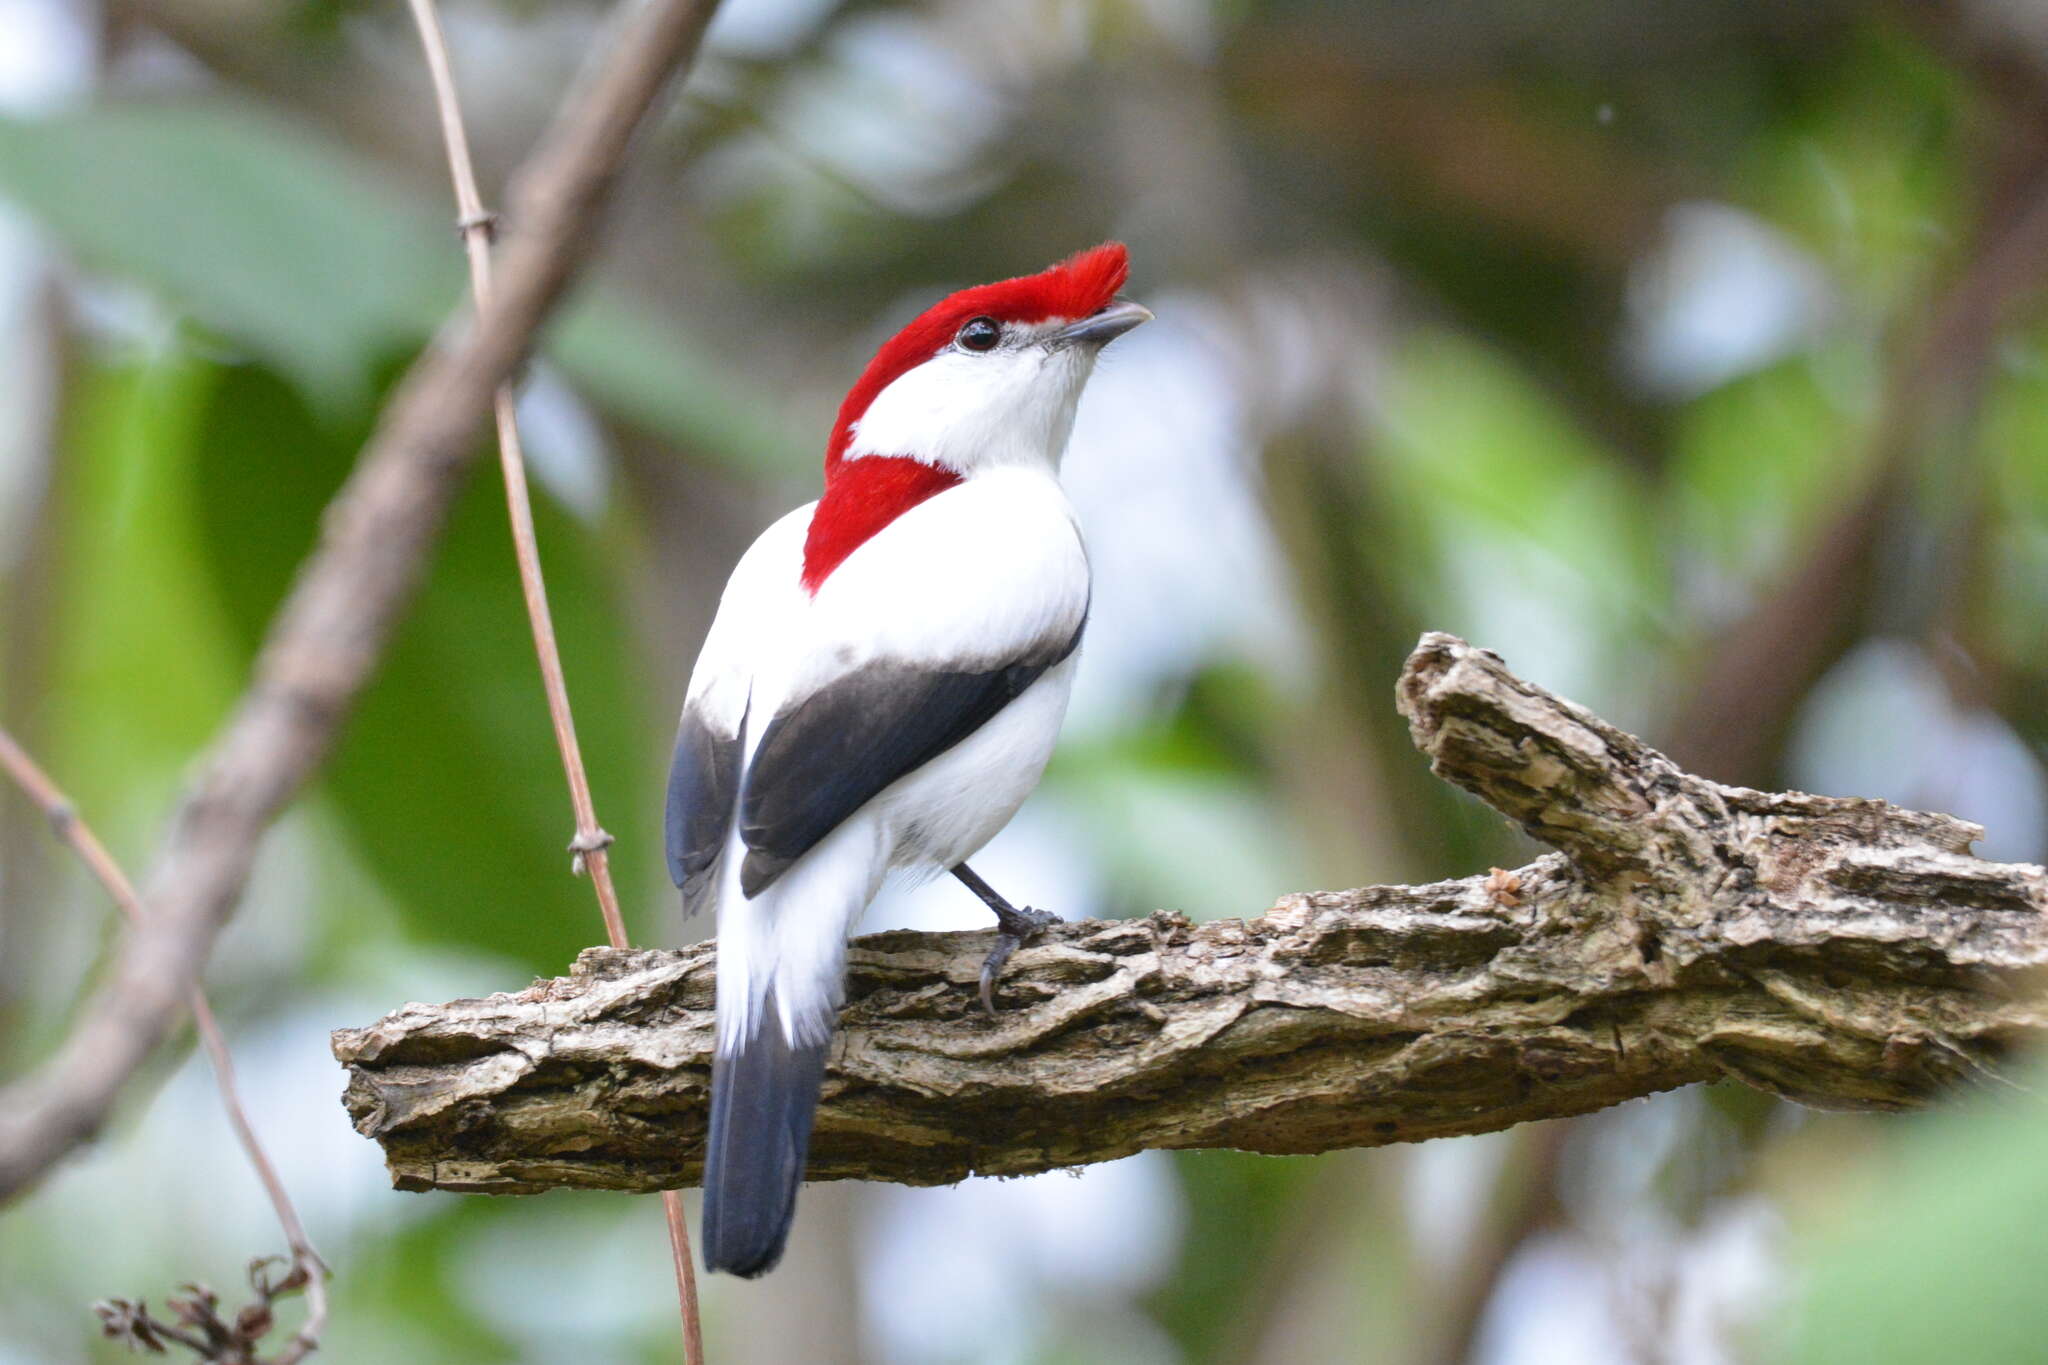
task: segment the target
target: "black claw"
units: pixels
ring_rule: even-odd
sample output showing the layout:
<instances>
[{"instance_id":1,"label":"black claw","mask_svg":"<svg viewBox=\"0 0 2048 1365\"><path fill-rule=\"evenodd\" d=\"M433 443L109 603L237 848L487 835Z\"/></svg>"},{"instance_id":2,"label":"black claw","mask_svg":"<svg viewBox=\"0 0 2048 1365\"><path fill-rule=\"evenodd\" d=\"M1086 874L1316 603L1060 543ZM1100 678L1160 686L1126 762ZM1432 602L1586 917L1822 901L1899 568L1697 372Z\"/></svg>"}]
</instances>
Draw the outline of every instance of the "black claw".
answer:
<instances>
[{"instance_id":1,"label":"black claw","mask_svg":"<svg viewBox=\"0 0 2048 1365\"><path fill-rule=\"evenodd\" d=\"M1011 905L963 862L951 869L953 875L978 896L997 917L998 937L981 967L979 986L980 1001L986 1014L994 1015L994 988L1002 968L1017 948L1060 920L1057 915L1030 907L1019 909Z\"/></svg>"},{"instance_id":2,"label":"black claw","mask_svg":"<svg viewBox=\"0 0 2048 1365\"><path fill-rule=\"evenodd\" d=\"M998 937L982 965L979 982L980 1001L986 1014L994 1016L994 988L1003 967L1018 947L1034 938L1050 925L1060 922L1060 916L1027 906L1020 910L1006 908L996 909L999 927Z\"/></svg>"},{"instance_id":3,"label":"black claw","mask_svg":"<svg viewBox=\"0 0 2048 1365\"><path fill-rule=\"evenodd\" d=\"M992 1018L995 1013L993 995L995 983L1003 966L1019 944L1018 939L1006 933L1000 934L981 967L979 978L979 999L984 1012Z\"/></svg>"}]
</instances>

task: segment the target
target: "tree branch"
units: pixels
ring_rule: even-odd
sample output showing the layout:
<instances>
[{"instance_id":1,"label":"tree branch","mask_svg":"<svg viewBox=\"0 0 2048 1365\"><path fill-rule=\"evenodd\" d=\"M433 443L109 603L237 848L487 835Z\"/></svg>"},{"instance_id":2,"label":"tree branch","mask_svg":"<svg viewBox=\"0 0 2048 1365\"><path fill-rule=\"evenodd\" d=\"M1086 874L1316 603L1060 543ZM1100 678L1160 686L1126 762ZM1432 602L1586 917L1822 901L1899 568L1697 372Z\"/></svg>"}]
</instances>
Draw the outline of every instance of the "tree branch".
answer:
<instances>
[{"instance_id":1,"label":"tree branch","mask_svg":"<svg viewBox=\"0 0 2048 1365\"><path fill-rule=\"evenodd\" d=\"M101 1125L124 1085L165 1037L242 890L263 832L314 771L381 656L387 636L403 612L475 450L474 433L496 387L514 371L586 253L588 236L632 137L673 73L693 55L716 0L647 0L629 13L592 78L572 95L512 187L513 228L504 251L487 327L462 326L419 358L392 399L349 481L327 510L320 543L273 622L251 682L174 814L167 842L145 883L151 918L124 946L112 971L57 1054L35 1073L0 1091L0 1202L19 1192Z\"/></svg>"},{"instance_id":2,"label":"tree branch","mask_svg":"<svg viewBox=\"0 0 2048 1365\"><path fill-rule=\"evenodd\" d=\"M1513 676L1497 657L1445 635L1426 635L1402 672L1398 702L1431 766L1560 851L1519 870L1432 884L1290 895L1258 918L1194 924L1181 915L1061 924L1013 958L996 1020L980 1017L973 988L988 934L880 933L855 942L849 993L813 1141L809 1176L927 1184L1109 1160L1152 1146L1302 1153L1493 1130L1527 1120L1576 1114L1689 1083L1730 1077L1809 1105L1864 1109L1910 1108L1956 1080L1992 1076L2006 1049L2048 1027L2035 978L2048 959L2048 872L1971 856L1977 826L1867 800L1761 793L1699 779L1587 712ZM679 951L586 951L568 977L482 1000L405 1007L372 1026L333 1035L357 1129L381 1142L398 1187L524 1194L562 1186L650 1191L696 1181L701 1169L712 1029L714 951L703 945Z\"/></svg>"}]
</instances>

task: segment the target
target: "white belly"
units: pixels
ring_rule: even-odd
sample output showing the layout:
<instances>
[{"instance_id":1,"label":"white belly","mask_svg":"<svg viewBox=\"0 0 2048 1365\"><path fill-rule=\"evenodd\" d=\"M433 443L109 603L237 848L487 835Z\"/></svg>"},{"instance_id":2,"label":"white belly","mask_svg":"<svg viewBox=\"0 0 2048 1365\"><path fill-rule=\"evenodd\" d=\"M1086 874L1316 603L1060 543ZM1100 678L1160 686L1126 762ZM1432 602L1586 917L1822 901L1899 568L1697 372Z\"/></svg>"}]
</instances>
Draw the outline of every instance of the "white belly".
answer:
<instances>
[{"instance_id":1,"label":"white belly","mask_svg":"<svg viewBox=\"0 0 2048 1365\"><path fill-rule=\"evenodd\" d=\"M1070 510L1049 471L997 470L979 476L910 510L848 558L813 597L798 585L804 520L792 515L766 533L727 589L715 666L700 662L705 712L743 734L741 772L749 772L770 719L868 661L925 660L933 670L1000 668L1080 628L1088 608L1088 565ZM786 1038L813 1042L828 1035L842 991L845 936L889 871L937 872L973 856L1009 821L1041 778L1065 714L1079 652L1054 665L986 723L927 763L883 788L751 899L742 893L740 871L748 854L736 824L729 830L719 870L719 1034L723 1048L747 1037L771 988Z\"/></svg>"}]
</instances>

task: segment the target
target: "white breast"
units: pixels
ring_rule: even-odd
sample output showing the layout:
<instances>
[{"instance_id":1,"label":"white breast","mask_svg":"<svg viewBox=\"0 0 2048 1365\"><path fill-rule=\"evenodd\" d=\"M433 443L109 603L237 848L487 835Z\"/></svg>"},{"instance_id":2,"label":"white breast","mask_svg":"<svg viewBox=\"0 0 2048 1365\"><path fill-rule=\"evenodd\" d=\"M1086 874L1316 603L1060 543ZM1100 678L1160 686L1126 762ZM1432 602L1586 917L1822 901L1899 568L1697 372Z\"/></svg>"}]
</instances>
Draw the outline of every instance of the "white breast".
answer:
<instances>
[{"instance_id":1,"label":"white breast","mask_svg":"<svg viewBox=\"0 0 2048 1365\"><path fill-rule=\"evenodd\" d=\"M1012 663L1052 634L1064 641L1083 625L1089 600L1088 562L1068 503L1049 470L986 470L904 514L843 561L813 598L798 584L808 507L772 526L735 571L692 684L692 698L712 702L732 734L746 716L745 766L750 766L768 720L793 702L855 669L883 660L949 671L983 671ZM793 1037L826 1031L838 995L845 934L889 868L938 871L968 859L1006 824L1040 779L1064 716L1076 661L1070 654L970 736L879 792L751 902L740 893L738 870L746 851L732 829L719 878L721 1040L744 1036L771 978Z\"/></svg>"},{"instance_id":2,"label":"white breast","mask_svg":"<svg viewBox=\"0 0 2048 1365\"><path fill-rule=\"evenodd\" d=\"M1053 476L1037 469L991 469L908 513L848 560L818 594L818 611L859 616L875 657L930 659L935 666L973 670L1001 667L1038 640L1070 637L1083 625L1089 600L1088 563L1070 506ZM884 791L871 805L887 830L890 866L941 871L967 859L1007 823L1039 781L1055 745L1071 691L1077 655L1068 656L974 734ZM864 609L884 594L899 596L899 607L876 614Z\"/></svg>"}]
</instances>

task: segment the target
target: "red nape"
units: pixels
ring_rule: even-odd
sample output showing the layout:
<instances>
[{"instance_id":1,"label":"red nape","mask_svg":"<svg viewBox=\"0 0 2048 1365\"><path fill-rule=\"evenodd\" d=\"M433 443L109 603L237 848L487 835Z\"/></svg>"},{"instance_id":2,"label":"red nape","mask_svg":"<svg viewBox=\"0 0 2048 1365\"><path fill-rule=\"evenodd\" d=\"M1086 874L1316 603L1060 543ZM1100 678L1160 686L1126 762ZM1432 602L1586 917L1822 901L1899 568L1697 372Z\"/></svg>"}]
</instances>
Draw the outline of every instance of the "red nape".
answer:
<instances>
[{"instance_id":1,"label":"red nape","mask_svg":"<svg viewBox=\"0 0 2048 1365\"><path fill-rule=\"evenodd\" d=\"M829 470L826 489L813 514L807 536L801 582L814 596L833 571L860 545L916 505L962 482L953 471L905 457L870 456L833 462Z\"/></svg>"}]
</instances>

